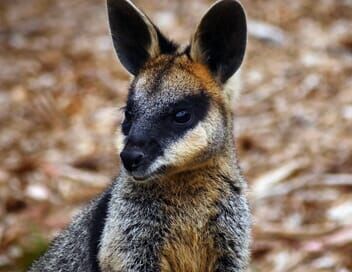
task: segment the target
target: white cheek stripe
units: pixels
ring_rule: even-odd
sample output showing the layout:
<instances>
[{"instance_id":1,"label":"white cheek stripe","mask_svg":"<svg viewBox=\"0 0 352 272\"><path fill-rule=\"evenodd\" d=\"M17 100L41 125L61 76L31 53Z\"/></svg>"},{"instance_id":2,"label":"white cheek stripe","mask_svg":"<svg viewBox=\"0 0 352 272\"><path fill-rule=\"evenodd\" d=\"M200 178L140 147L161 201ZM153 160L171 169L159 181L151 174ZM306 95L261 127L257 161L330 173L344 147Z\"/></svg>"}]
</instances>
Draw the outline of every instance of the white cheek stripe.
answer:
<instances>
[{"instance_id":1,"label":"white cheek stripe","mask_svg":"<svg viewBox=\"0 0 352 272\"><path fill-rule=\"evenodd\" d=\"M220 139L213 139L221 136L218 133L222 130L217 123L220 117L218 112L217 113L209 114L208 119L197 124L197 126L190 130L181 138L164 150L164 155L156 159L147 170L147 175L153 173L163 166L179 167L183 167L189 164L191 165L194 160L206 150L215 141ZM121 130L117 130L115 144L119 154L123 150L125 143L125 136L121 132Z\"/></svg>"},{"instance_id":2,"label":"white cheek stripe","mask_svg":"<svg viewBox=\"0 0 352 272\"><path fill-rule=\"evenodd\" d=\"M200 122L196 127L188 131L185 135L169 147L164 150L164 155L158 159L151 165L150 170L151 172L157 170L161 165L181 166L192 161L198 154L208 146L208 137L206 131Z\"/></svg>"}]
</instances>

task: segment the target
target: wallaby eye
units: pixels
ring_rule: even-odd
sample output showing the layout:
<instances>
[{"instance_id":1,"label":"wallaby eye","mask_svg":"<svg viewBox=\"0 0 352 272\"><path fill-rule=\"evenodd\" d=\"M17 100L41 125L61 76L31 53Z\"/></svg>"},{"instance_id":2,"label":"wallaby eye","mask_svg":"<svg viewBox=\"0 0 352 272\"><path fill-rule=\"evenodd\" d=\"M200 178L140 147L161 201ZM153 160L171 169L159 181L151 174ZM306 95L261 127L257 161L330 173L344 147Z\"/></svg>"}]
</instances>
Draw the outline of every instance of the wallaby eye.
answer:
<instances>
[{"instance_id":1,"label":"wallaby eye","mask_svg":"<svg viewBox=\"0 0 352 272\"><path fill-rule=\"evenodd\" d=\"M132 112L128 111L130 110L125 110L124 115L125 113L125 115L122 125L122 131L124 135L128 135L129 132L132 124L133 116Z\"/></svg>"},{"instance_id":2,"label":"wallaby eye","mask_svg":"<svg viewBox=\"0 0 352 272\"><path fill-rule=\"evenodd\" d=\"M179 124L184 124L188 123L191 119L191 112L187 110L182 110L175 112L175 113L173 117L175 122Z\"/></svg>"},{"instance_id":3,"label":"wallaby eye","mask_svg":"<svg viewBox=\"0 0 352 272\"><path fill-rule=\"evenodd\" d=\"M133 117L132 113L128 110L126 110L125 113L125 120L127 121L131 121Z\"/></svg>"}]
</instances>

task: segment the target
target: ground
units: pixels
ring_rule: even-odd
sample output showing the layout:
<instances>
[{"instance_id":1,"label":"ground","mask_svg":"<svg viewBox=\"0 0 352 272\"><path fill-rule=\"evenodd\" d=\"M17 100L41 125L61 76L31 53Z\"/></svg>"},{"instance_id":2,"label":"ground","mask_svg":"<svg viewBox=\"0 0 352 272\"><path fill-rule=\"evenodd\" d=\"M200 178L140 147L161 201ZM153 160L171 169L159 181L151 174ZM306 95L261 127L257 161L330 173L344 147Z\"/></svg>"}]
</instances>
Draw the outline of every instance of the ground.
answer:
<instances>
[{"instance_id":1,"label":"ground","mask_svg":"<svg viewBox=\"0 0 352 272\"><path fill-rule=\"evenodd\" d=\"M278 1L242 0L249 19L249 46L245 63L242 69L242 91L234 103L236 144L242 168L249 183L248 194L254 215L252 263L249 271L334 271L343 272L352 271L352 8L352 0L312 0ZM45 249L49 240L62 229L85 202L102 191L118 171L119 161L113 145L114 132L123 118L119 108L124 105L129 77L115 57L109 35L104 0L14 0L0 2L0 244L0 271L24 271L27 265ZM211 1L172 1L140 0L134 2L144 9L162 30L175 40L186 42Z\"/></svg>"}]
</instances>

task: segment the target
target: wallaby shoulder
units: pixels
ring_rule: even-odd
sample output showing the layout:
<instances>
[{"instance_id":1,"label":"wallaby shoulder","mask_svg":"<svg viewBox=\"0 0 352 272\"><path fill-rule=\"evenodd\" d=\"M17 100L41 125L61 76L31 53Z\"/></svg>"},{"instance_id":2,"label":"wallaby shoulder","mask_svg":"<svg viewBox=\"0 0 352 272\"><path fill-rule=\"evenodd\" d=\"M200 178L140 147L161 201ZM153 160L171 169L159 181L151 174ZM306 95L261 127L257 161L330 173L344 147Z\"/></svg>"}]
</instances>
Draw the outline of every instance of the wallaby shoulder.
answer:
<instances>
[{"instance_id":1,"label":"wallaby shoulder","mask_svg":"<svg viewBox=\"0 0 352 272\"><path fill-rule=\"evenodd\" d=\"M74 271L81 272L96 272L100 271L97 260L98 248L100 239L105 223L108 205L111 195L112 186L108 188L108 189L95 199L89 202L87 206L76 216L75 216L70 225L53 240L45 254L38 259L31 267L29 272L52 272L56 271L65 272L70 272Z\"/></svg>"}]
</instances>

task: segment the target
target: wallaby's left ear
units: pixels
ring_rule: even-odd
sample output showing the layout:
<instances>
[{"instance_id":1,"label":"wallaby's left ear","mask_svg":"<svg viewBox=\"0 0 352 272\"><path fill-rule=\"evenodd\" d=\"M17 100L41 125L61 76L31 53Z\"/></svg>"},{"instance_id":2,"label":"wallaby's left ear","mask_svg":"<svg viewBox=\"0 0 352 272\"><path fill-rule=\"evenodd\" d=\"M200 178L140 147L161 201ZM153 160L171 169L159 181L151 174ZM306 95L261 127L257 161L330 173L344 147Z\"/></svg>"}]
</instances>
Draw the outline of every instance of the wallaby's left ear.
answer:
<instances>
[{"instance_id":1,"label":"wallaby's left ear","mask_svg":"<svg viewBox=\"0 0 352 272\"><path fill-rule=\"evenodd\" d=\"M217 2L206 12L197 28L196 32L193 37L191 44L191 57L194 61L202 63L206 65L212 73L221 83L225 83L236 71L240 66L243 60L245 52L247 40L247 31L246 16L243 8L240 3L234 0L222 0Z\"/></svg>"}]
</instances>

